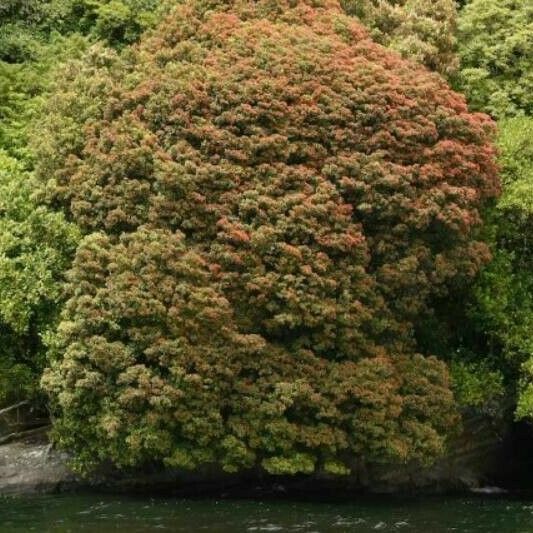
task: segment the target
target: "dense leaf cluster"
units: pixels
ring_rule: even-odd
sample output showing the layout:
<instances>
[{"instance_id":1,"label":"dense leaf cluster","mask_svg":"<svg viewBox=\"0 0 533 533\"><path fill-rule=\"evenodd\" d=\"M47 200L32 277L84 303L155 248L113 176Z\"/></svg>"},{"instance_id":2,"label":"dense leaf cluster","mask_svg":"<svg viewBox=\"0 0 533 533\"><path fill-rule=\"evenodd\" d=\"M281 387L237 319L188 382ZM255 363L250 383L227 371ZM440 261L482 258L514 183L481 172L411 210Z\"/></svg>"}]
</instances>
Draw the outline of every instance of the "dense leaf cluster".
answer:
<instances>
[{"instance_id":1,"label":"dense leaf cluster","mask_svg":"<svg viewBox=\"0 0 533 533\"><path fill-rule=\"evenodd\" d=\"M469 97L470 104L476 109L485 111L499 118L522 114L533 115L533 109L533 13L533 4L528 0L472 0L463 9L459 18L459 52L461 60L460 87Z\"/></svg>"},{"instance_id":2,"label":"dense leaf cluster","mask_svg":"<svg viewBox=\"0 0 533 533\"><path fill-rule=\"evenodd\" d=\"M66 223L63 214L50 212L43 206L38 206L30 194L35 184L14 159L0 151L0 302L1 339L0 360L0 404L32 397L37 393L38 376L47 362L41 336L55 328L58 311L58 305L62 297L62 274L68 266L80 238L76 226Z\"/></svg>"},{"instance_id":3,"label":"dense leaf cluster","mask_svg":"<svg viewBox=\"0 0 533 533\"><path fill-rule=\"evenodd\" d=\"M342 4L346 12L359 18L370 30L373 39L382 44L400 52L402 56L421 63L445 76L454 73L458 65L456 53L456 4L454 0L343 0Z\"/></svg>"},{"instance_id":4,"label":"dense leaf cluster","mask_svg":"<svg viewBox=\"0 0 533 533\"><path fill-rule=\"evenodd\" d=\"M458 37L461 69L457 77L458 86L466 93L471 107L485 111L500 119L498 140L503 193L495 209L489 212L486 234L491 245L494 259L474 286L467 325L475 332L474 357L482 362L488 360L508 376L509 388L513 396L517 395L517 416L530 418L533 413L532 376L531 363L533 356L533 267L531 251L533 184L533 155L531 147L531 136L533 129L531 93L533 89L533 7L529 1L482 1L472 0L460 12Z\"/></svg>"},{"instance_id":5,"label":"dense leaf cluster","mask_svg":"<svg viewBox=\"0 0 533 533\"><path fill-rule=\"evenodd\" d=\"M475 322L498 348L504 361L512 368L519 369L520 379L518 386L518 417L529 417L533 416L533 367L533 244L531 240L533 233L533 152L531 144L531 134L533 130L533 120L529 117L515 117L500 122L499 146L502 169L503 194L491 216L491 238L494 258L484 271L475 288L475 298L472 313Z\"/></svg>"}]
</instances>

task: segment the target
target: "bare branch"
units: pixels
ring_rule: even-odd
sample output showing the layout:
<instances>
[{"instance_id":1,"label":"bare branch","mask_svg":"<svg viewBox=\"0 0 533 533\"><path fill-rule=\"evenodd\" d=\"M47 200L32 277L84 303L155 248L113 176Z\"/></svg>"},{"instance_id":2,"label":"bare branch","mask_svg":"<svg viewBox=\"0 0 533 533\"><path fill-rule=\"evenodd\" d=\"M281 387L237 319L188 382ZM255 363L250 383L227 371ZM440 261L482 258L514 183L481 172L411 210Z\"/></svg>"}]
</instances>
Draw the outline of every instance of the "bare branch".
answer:
<instances>
[{"instance_id":1,"label":"bare branch","mask_svg":"<svg viewBox=\"0 0 533 533\"><path fill-rule=\"evenodd\" d=\"M8 407L0 410L0 416L2 416L14 410L24 406L29 405L30 401L26 400L24 401L23 401Z\"/></svg>"},{"instance_id":2,"label":"bare branch","mask_svg":"<svg viewBox=\"0 0 533 533\"><path fill-rule=\"evenodd\" d=\"M12 433L1 438L0 439L0 445L8 443L14 440L18 440L24 438L36 435L45 431L51 428L51 424L37 428L26 431L16 433Z\"/></svg>"}]
</instances>

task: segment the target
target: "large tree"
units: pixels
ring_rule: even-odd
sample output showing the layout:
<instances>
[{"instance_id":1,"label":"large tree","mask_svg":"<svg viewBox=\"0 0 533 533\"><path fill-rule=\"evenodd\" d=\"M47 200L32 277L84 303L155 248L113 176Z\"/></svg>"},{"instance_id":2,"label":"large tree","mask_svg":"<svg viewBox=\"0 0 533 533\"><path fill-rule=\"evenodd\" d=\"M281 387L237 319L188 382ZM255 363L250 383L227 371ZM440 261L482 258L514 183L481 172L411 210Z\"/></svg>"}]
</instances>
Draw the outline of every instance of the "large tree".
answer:
<instances>
[{"instance_id":1,"label":"large tree","mask_svg":"<svg viewBox=\"0 0 533 533\"><path fill-rule=\"evenodd\" d=\"M434 70L446 76L453 74L458 66L456 51L456 21L457 13L455 0L342 0L342 4L348 13L358 17L370 30L372 37L378 42L399 52L402 56L421 63Z\"/></svg>"},{"instance_id":2,"label":"large tree","mask_svg":"<svg viewBox=\"0 0 533 533\"><path fill-rule=\"evenodd\" d=\"M56 437L76 452L83 466L107 459L124 466L154 459L185 468L213 462L231 471L259 464L272 473L310 472L317 469L343 474L359 460L370 462L428 461L443 451L448 433L457 422L445 365L428 354L419 354L414 338L415 323L426 313L429 298L473 277L489 256L486 246L476 239L480 208L499 192L491 142L492 123L485 115L469 113L463 98L449 89L441 78L373 42L359 22L343 13L337 1L193 1L180 6L124 58L92 56L65 75L65 88L52 100L40 171L51 205L60 206L86 233L69 276L69 299L54 344L55 357L43 381L57 407Z\"/></svg>"}]
</instances>

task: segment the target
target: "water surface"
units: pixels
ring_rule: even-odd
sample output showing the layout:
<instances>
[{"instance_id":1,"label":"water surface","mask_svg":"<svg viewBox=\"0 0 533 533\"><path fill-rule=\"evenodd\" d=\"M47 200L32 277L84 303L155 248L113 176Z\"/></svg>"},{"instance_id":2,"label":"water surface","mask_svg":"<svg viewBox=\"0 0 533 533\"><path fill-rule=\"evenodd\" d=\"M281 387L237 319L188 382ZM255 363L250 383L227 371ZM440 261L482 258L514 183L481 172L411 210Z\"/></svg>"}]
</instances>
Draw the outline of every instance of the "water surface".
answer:
<instances>
[{"instance_id":1,"label":"water surface","mask_svg":"<svg viewBox=\"0 0 533 533\"><path fill-rule=\"evenodd\" d=\"M0 499L0 532L87 532L104 533L120 531L128 533L141 533L163 531L194 533L199 532L227 533L250 532L287 532L312 533L370 532L437 533L445 532L514 533L533 533L533 500L488 497L403 499L378 498L370 500L354 498L351 502L329 503L282 501L194 500L171 498L140 498L91 494L93 495L64 495Z\"/></svg>"}]
</instances>

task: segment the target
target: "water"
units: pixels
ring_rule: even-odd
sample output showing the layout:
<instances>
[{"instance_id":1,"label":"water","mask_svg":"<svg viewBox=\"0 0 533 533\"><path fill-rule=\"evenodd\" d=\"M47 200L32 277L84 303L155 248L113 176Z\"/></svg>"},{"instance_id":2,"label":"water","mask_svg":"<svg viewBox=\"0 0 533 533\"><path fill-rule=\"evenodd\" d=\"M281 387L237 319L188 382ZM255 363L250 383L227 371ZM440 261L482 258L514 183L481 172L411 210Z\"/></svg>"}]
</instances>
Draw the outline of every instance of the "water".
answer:
<instances>
[{"instance_id":1,"label":"water","mask_svg":"<svg viewBox=\"0 0 533 533\"><path fill-rule=\"evenodd\" d=\"M514 533L533 533L533 501L476 497L459 499L438 498L401 500L381 499L334 503L275 501L195 500L164 498L135 498L95 495L60 495L9 499L0 499L0 533L37 531L38 532L71 533L86 532L104 533L113 532L140 533L161 531L195 533L283 532L306 533L376 532L429 533L453 532Z\"/></svg>"}]
</instances>

